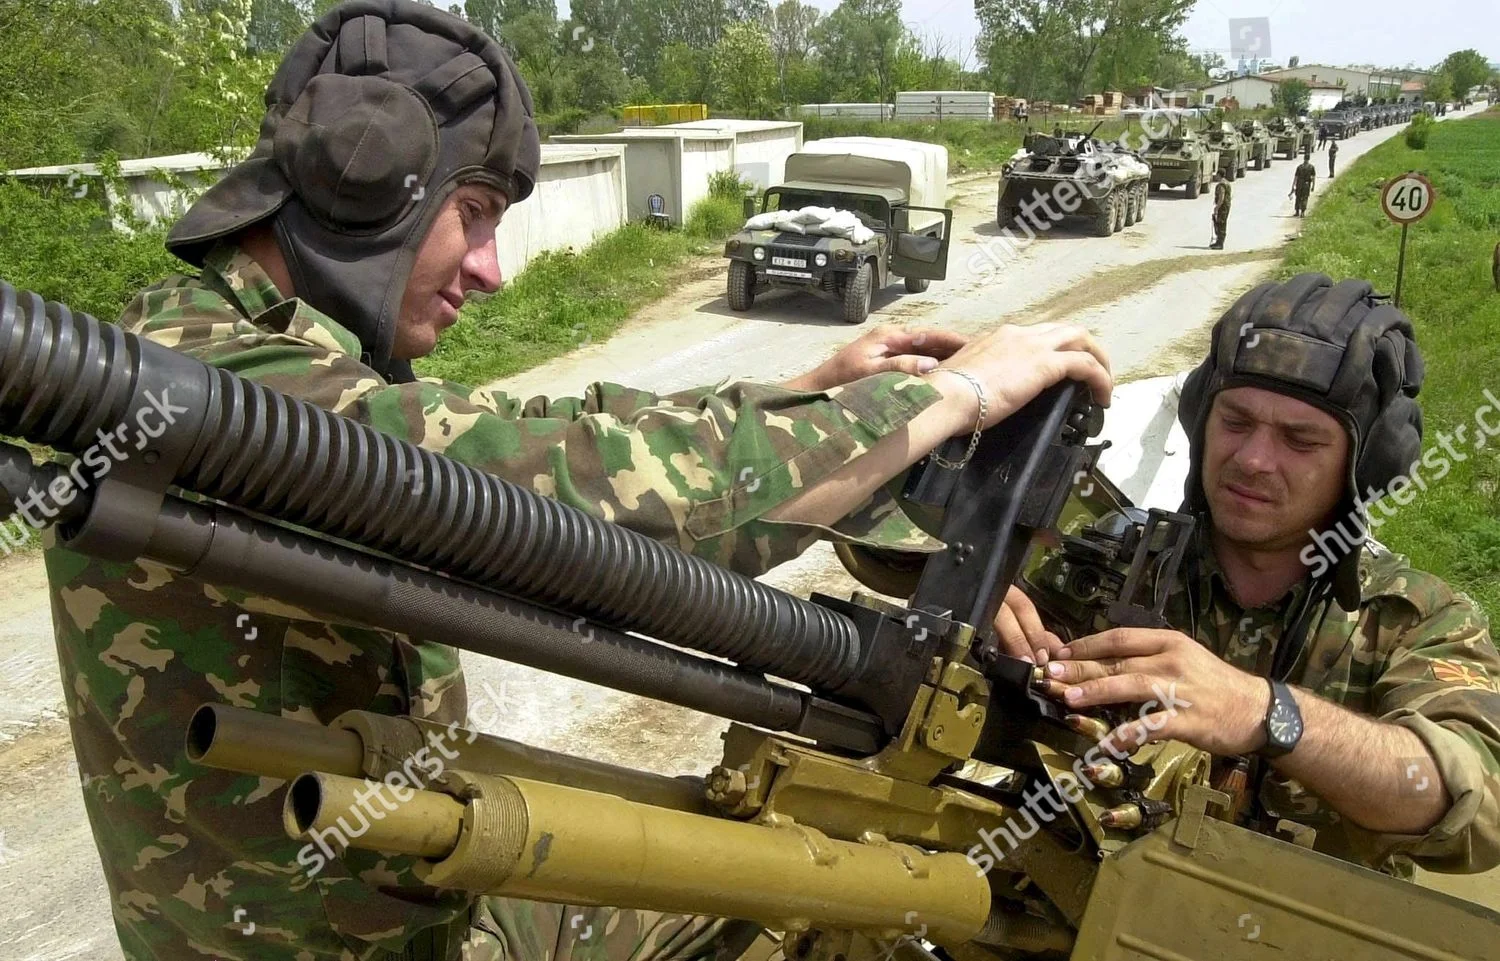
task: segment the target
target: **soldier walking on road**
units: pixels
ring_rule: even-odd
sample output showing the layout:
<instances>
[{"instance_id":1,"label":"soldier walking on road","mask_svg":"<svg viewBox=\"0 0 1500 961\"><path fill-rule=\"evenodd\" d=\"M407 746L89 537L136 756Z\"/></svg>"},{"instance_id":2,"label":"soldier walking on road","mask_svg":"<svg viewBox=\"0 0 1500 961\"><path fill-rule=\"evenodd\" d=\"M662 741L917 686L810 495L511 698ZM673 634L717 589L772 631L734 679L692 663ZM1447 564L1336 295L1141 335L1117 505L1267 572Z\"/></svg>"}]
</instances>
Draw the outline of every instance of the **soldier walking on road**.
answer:
<instances>
[{"instance_id":1,"label":"soldier walking on road","mask_svg":"<svg viewBox=\"0 0 1500 961\"><path fill-rule=\"evenodd\" d=\"M1214 238L1210 249L1223 250L1227 231L1227 224L1232 204L1232 188L1220 169L1214 175L1215 190L1213 214L1213 224Z\"/></svg>"},{"instance_id":2,"label":"soldier walking on road","mask_svg":"<svg viewBox=\"0 0 1500 961\"><path fill-rule=\"evenodd\" d=\"M1295 215L1300 218L1305 216L1310 195L1314 187L1316 178L1316 170L1310 159L1310 151L1304 151L1304 162L1295 170L1293 190L1296 200Z\"/></svg>"},{"instance_id":3,"label":"soldier walking on road","mask_svg":"<svg viewBox=\"0 0 1500 961\"><path fill-rule=\"evenodd\" d=\"M1320 152L1327 144L1329 137L1327 126L1320 124L1318 128L1318 139L1317 148Z\"/></svg>"},{"instance_id":4,"label":"soldier walking on road","mask_svg":"<svg viewBox=\"0 0 1500 961\"><path fill-rule=\"evenodd\" d=\"M1338 151L1338 144L1335 142L1330 145L1329 152L1329 176L1331 180L1335 175L1335 164Z\"/></svg>"}]
</instances>

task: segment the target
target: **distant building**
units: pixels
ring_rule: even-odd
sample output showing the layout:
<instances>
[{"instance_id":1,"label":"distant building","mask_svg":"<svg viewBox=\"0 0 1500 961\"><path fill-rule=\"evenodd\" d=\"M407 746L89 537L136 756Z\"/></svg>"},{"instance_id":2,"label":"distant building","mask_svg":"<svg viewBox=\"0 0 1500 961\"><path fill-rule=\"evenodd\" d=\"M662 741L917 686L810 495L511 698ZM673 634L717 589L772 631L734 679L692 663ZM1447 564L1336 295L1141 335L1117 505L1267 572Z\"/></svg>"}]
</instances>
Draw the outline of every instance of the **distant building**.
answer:
<instances>
[{"instance_id":1,"label":"distant building","mask_svg":"<svg viewBox=\"0 0 1500 961\"><path fill-rule=\"evenodd\" d=\"M1407 81L1402 84L1399 96L1400 102L1411 103L1420 103L1424 102L1425 82L1419 81Z\"/></svg>"},{"instance_id":2,"label":"distant building","mask_svg":"<svg viewBox=\"0 0 1500 961\"><path fill-rule=\"evenodd\" d=\"M1262 58L1242 58L1238 62L1233 72L1234 76L1245 76L1256 75L1280 69L1280 65L1268 59Z\"/></svg>"},{"instance_id":3,"label":"distant building","mask_svg":"<svg viewBox=\"0 0 1500 961\"><path fill-rule=\"evenodd\" d=\"M1272 95L1277 83L1262 76L1243 76L1207 85L1201 89L1202 104L1206 106L1217 106L1226 99L1234 99L1242 110L1273 106Z\"/></svg>"},{"instance_id":4,"label":"distant building","mask_svg":"<svg viewBox=\"0 0 1500 961\"><path fill-rule=\"evenodd\" d=\"M1363 95L1371 99L1393 98L1399 95L1403 79L1390 72L1374 72L1367 69L1342 68L1323 65L1306 65L1295 68L1269 72L1261 75L1267 79L1282 80L1294 78L1303 80L1311 85L1333 86L1342 88L1349 97Z\"/></svg>"}]
</instances>

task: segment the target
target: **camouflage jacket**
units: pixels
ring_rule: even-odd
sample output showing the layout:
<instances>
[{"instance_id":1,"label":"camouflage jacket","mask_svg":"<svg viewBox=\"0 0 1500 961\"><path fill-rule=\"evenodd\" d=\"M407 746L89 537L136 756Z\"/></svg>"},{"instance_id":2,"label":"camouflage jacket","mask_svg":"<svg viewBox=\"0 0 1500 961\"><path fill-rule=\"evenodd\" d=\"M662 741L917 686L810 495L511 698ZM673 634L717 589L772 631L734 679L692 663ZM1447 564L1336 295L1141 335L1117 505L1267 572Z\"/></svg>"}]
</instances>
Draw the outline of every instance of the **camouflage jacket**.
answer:
<instances>
[{"instance_id":1,"label":"camouflage jacket","mask_svg":"<svg viewBox=\"0 0 1500 961\"><path fill-rule=\"evenodd\" d=\"M1214 213L1217 218L1228 217L1232 203L1232 186L1226 181L1220 181L1216 186L1214 200Z\"/></svg>"},{"instance_id":2,"label":"camouflage jacket","mask_svg":"<svg viewBox=\"0 0 1500 961\"><path fill-rule=\"evenodd\" d=\"M210 700L321 724L352 708L462 722L468 708L456 649L404 636L331 624L275 601L189 579L152 563L105 563L60 548L49 538L46 557L59 659L85 796L125 955L133 961L220 957L252 961L368 958L467 924L469 898L420 888L410 877L410 859L353 851L327 862L284 834L281 813L285 782L206 769L187 762L182 748L188 720L197 707ZM220 246L199 278L174 276L141 292L120 321L125 329L748 574L760 573L825 536L895 546L926 540L882 493L834 531L762 519L764 514L909 422L938 397L924 382L899 374L881 374L826 392L802 393L744 382L662 396L608 384L593 384L582 398L527 401L429 380L388 386L359 361L359 343L347 330L299 300L282 298L263 270L241 251Z\"/></svg>"},{"instance_id":3,"label":"camouflage jacket","mask_svg":"<svg viewBox=\"0 0 1500 961\"><path fill-rule=\"evenodd\" d=\"M1316 179L1316 168L1309 162L1305 162L1296 168L1294 175L1294 189L1300 192L1309 192L1313 189Z\"/></svg>"},{"instance_id":4,"label":"camouflage jacket","mask_svg":"<svg viewBox=\"0 0 1500 961\"><path fill-rule=\"evenodd\" d=\"M1413 861L1430 870L1459 873L1484 871L1500 862L1500 661L1484 616L1469 599L1434 576L1411 568L1405 557L1368 543L1360 559L1361 601L1357 612L1345 612L1332 602L1314 621L1286 682L1364 715L1411 729L1428 747L1454 803L1447 815L1422 837L1373 833L1347 821L1296 782L1269 770L1258 793L1265 825L1273 829L1281 818L1316 829L1315 850L1407 878ZM1246 610L1234 599L1221 569L1200 538L1199 571L1168 599L1167 619L1233 665L1255 674L1269 675L1275 651L1308 582L1302 582L1272 605ZM1427 786L1411 780L1413 769L1390 772L1403 789L1420 790Z\"/></svg>"}]
</instances>

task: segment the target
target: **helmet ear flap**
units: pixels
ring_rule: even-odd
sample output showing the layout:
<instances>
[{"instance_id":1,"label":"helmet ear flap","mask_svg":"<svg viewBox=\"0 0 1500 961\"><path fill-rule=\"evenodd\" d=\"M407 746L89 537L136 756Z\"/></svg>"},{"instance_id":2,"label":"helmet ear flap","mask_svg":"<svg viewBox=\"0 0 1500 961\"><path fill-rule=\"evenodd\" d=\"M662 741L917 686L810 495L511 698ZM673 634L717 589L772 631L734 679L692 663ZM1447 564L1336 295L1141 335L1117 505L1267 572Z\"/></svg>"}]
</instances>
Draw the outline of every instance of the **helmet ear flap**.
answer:
<instances>
[{"instance_id":1,"label":"helmet ear flap","mask_svg":"<svg viewBox=\"0 0 1500 961\"><path fill-rule=\"evenodd\" d=\"M1352 473L1359 495L1370 501L1386 493L1397 477L1408 477L1421 457L1423 421L1420 407L1412 397L1402 394L1392 400L1370 427L1368 436L1362 439L1360 455Z\"/></svg>"}]
</instances>

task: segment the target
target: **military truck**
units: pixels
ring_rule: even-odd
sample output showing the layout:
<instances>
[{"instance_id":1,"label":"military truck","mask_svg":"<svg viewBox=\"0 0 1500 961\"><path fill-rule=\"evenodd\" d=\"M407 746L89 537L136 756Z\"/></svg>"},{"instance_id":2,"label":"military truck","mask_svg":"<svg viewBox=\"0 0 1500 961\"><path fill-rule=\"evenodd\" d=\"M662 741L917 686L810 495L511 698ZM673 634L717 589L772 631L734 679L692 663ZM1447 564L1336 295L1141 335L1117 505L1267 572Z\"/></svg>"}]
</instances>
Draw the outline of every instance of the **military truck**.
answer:
<instances>
[{"instance_id":1,"label":"military truck","mask_svg":"<svg viewBox=\"0 0 1500 961\"><path fill-rule=\"evenodd\" d=\"M1360 119L1348 111L1332 110L1324 114L1319 121L1320 129L1326 132L1328 139L1343 140L1358 133L1361 127Z\"/></svg>"},{"instance_id":2,"label":"military truck","mask_svg":"<svg viewBox=\"0 0 1500 961\"><path fill-rule=\"evenodd\" d=\"M758 292L778 288L797 290L841 303L843 320L856 325L868 317L874 292L885 287L892 277L903 277L907 292L924 292L932 280L945 280L953 211L946 207L947 151L940 145L887 138L841 137L808 142L785 161L785 182L767 189L758 210L750 197L746 202L747 225L725 243L724 255L730 260L727 284L727 302L734 311L750 311Z\"/></svg>"},{"instance_id":3,"label":"military truck","mask_svg":"<svg viewBox=\"0 0 1500 961\"><path fill-rule=\"evenodd\" d=\"M1089 217L1095 236L1108 236L1143 220L1152 169L1135 153L1113 144L1103 144L1091 135L1098 130L1098 123L1086 134L1073 133L1058 137L1041 134L1028 134L1021 149L1002 168L997 205L997 222L1003 230L1029 215L1034 219L1049 211L1060 217L1065 215Z\"/></svg>"},{"instance_id":4,"label":"military truck","mask_svg":"<svg viewBox=\"0 0 1500 961\"><path fill-rule=\"evenodd\" d=\"M1234 126L1226 122L1222 122L1209 130L1207 137L1208 145L1219 154L1219 168L1224 174L1226 179L1232 181L1244 176L1250 166L1251 146L1240 134Z\"/></svg>"},{"instance_id":5,"label":"military truck","mask_svg":"<svg viewBox=\"0 0 1500 961\"><path fill-rule=\"evenodd\" d=\"M1219 154L1189 126L1179 125L1172 128L1168 136L1151 140L1141 157L1150 167L1150 189L1184 186L1188 199L1195 199L1212 178L1212 174L1219 164Z\"/></svg>"},{"instance_id":6,"label":"military truck","mask_svg":"<svg viewBox=\"0 0 1500 961\"><path fill-rule=\"evenodd\" d=\"M1250 119L1242 122L1237 129L1250 148L1250 157L1255 170L1264 170L1272 165L1274 154L1273 146L1270 134L1265 125L1258 120Z\"/></svg>"}]
</instances>

